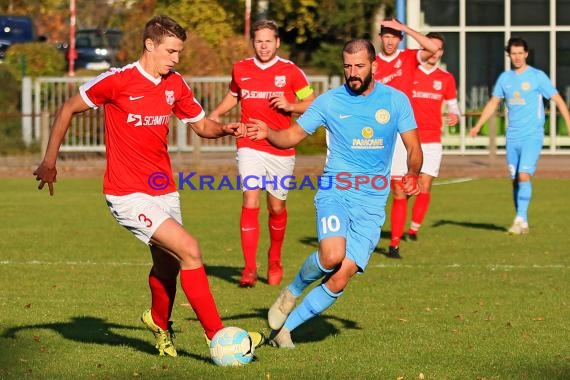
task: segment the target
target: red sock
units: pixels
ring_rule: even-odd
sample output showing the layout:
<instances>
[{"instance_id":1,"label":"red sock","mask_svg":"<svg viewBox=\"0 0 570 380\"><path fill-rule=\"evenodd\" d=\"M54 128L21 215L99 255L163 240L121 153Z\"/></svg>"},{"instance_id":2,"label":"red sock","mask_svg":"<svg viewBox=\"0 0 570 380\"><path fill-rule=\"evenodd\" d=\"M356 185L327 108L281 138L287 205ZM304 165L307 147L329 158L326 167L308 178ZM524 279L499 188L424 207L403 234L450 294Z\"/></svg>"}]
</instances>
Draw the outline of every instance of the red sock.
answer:
<instances>
[{"instance_id":1,"label":"red sock","mask_svg":"<svg viewBox=\"0 0 570 380\"><path fill-rule=\"evenodd\" d=\"M427 212L429 206L430 200L430 193L420 193L416 198L412 210L412 223L419 225L421 225Z\"/></svg>"},{"instance_id":2,"label":"red sock","mask_svg":"<svg viewBox=\"0 0 570 380\"><path fill-rule=\"evenodd\" d=\"M279 214L269 213L269 219L268 223L269 227L270 242L269 257L269 262L281 262L281 251L284 239L287 221L287 210L283 208L283 212Z\"/></svg>"},{"instance_id":3,"label":"red sock","mask_svg":"<svg viewBox=\"0 0 570 380\"><path fill-rule=\"evenodd\" d=\"M260 232L258 215L259 217L259 208L248 208L242 207L242 211L240 221L241 238L242 250L245 263L245 268L254 272L257 270L256 255Z\"/></svg>"},{"instance_id":4,"label":"red sock","mask_svg":"<svg viewBox=\"0 0 570 380\"><path fill-rule=\"evenodd\" d=\"M176 278L170 279L161 279L157 277L151 268L149 275L149 284L151 291L151 296L152 300L151 307L151 315L153 320L157 326L164 330L168 330L168 322L170 319L171 314L176 292Z\"/></svg>"},{"instance_id":5,"label":"red sock","mask_svg":"<svg viewBox=\"0 0 570 380\"><path fill-rule=\"evenodd\" d=\"M393 199L391 214L391 241L390 246L398 246L402 236L403 236L407 215L407 198L399 199Z\"/></svg>"},{"instance_id":6,"label":"red sock","mask_svg":"<svg viewBox=\"0 0 570 380\"><path fill-rule=\"evenodd\" d=\"M212 294L209 285L204 266L199 268L183 270L180 273L181 286L190 304L202 326L208 339L212 339L216 332L223 328L223 324L220 317Z\"/></svg>"}]
</instances>

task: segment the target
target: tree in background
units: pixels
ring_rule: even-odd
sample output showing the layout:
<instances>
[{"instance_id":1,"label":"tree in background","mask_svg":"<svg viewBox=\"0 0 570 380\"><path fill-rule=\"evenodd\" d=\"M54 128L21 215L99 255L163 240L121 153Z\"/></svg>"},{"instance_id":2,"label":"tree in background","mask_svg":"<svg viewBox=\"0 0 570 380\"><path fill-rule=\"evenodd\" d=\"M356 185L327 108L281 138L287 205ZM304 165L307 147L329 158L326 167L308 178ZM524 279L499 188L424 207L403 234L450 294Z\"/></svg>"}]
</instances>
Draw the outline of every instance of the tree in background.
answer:
<instances>
[{"instance_id":1,"label":"tree in background","mask_svg":"<svg viewBox=\"0 0 570 380\"><path fill-rule=\"evenodd\" d=\"M282 0L278 2L271 2L270 9L270 17L274 18L285 29L282 38L283 42L291 45L291 58L301 65L309 65L326 73L338 75L342 74L342 68L338 65L340 52L345 42L353 38L361 38L372 39L380 28L377 24L377 15L379 11L390 13L394 10L394 0L381 1L375 0Z\"/></svg>"},{"instance_id":2,"label":"tree in background","mask_svg":"<svg viewBox=\"0 0 570 380\"><path fill-rule=\"evenodd\" d=\"M250 54L249 43L242 35L236 33L232 27L233 20L223 7L211 0L159 0L154 13L175 15L176 20L188 31L189 39L185 48L182 53L182 57L177 69L182 73L192 75L229 75L234 61L241 59Z\"/></svg>"},{"instance_id":3,"label":"tree in background","mask_svg":"<svg viewBox=\"0 0 570 380\"><path fill-rule=\"evenodd\" d=\"M131 62L139 56L142 45L140 39L145 21L156 14L163 13L170 15L186 27L189 33L189 41L178 69L184 74L197 75L228 75L232 62L252 54L248 41L243 37L244 26L245 0L77 0L77 27L119 28L125 33L120 58L122 63ZM251 21L256 21L261 2L269 4L267 17L275 19L281 27L282 47L281 51L284 56L289 52L292 59L310 73L341 74L341 69L338 65L338 54L344 42L352 38L373 38L378 30L377 17L379 9L385 9L387 14L391 14L394 7L394 0L284 0L276 1L252 0ZM46 36L51 44L68 40L69 24L69 0L3 0L0 4L0 14L33 14L38 33Z\"/></svg>"}]
</instances>

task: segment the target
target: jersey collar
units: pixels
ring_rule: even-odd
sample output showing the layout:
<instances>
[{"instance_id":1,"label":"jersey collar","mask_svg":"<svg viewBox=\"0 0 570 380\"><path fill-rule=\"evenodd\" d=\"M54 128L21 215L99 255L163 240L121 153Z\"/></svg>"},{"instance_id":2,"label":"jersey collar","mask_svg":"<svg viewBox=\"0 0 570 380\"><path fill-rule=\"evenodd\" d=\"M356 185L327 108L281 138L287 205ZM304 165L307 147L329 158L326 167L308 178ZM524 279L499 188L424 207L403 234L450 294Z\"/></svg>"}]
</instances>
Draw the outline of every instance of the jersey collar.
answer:
<instances>
[{"instance_id":1,"label":"jersey collar","mask_svg":"<svg viewBox=\"0 0 570 380\"><path fill-rule=\"evenodd\" d=\"M139 61L135 61L134 65L143 76L156 85L157 85L161 82L162 78L162 76L160 76L157 78L154 77L144 70L141 65Z\"/></svg>"},{"instance_id":2,"label":"jersey collar","mask_svg":"<svg viewBox=\"0 0 570 380\"><path fill-rule=\"evenodd\" d=\"M271 61L264 63L260 62L255 56L253 59L253 60L256 66L263 70L264 70L272 66L278 62L280 58L277 56L275 56Z\"/></svg>"},{"instance_id":3,"label":"jersey collar","mask_svg":"<svg viewBox=\"0 0 570 380\"><path fill-rule=\"evenodd\" d=\"M426 69L423 65L419 65L418 68L420 70L426 74L427 75L429 75L434 72L439 68L439 65L435 65L431 70Z\"/></svg>"},{"instance_id":4,"label":"jersey collar","mask_svg":"<svg viewBox=\"0 0 570 380\"><path fill-rule=\"evenodd\" d=\"M396 51L393 55L389 56L384 55L382 52L381 52L377 54L379 58L383 60L383 61L390 62L396 59L399 55L401 51L402 50L396 50Z\"/></svg>"}]
</instances>

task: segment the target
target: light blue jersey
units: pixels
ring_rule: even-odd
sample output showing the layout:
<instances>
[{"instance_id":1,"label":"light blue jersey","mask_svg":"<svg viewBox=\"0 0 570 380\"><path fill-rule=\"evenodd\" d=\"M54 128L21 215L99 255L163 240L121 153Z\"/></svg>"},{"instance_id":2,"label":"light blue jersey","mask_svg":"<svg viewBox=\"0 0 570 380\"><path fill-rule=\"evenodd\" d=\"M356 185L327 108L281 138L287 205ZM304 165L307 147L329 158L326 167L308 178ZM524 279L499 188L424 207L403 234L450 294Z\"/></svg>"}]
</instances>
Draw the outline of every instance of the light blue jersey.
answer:
<instances>
[{"instance_id":1,"label":"light blue jersey","mask_svg":"<svg viewBox=\"0 0 570 380\"><path fill-rule=\"evenodd\" d=\"M383 207L390 191L390 169L397 132L404 132L417 128L410 102L404 93L377 82L372 92L366 96L358 95L353 92L345 85L329 91L318 97L296 122L310 135L321 126L326 127L327 149L327 157L324 170L324 176L320 182L319 191L342 191L344 196L360 204L375 204Z\"/></svg>"},{"instance_id":2,"label":"light blue jersey","mask_svg":"<svg viewBox=\"0 0 570 380\"><path fill-rule=\"evenodd\" d=\"M492 95L503 99L507 108L508 126L506 136L508 140L522 140L529 137L544 136L544 130L545 116L544 109L543 98L549 99L557 93L557 91L546 74L542 71L530 66L523 72L518 74L513 70L503 72L499 77L494 87Z\"/></svg>"},{"instance_id":3,"label":"light blue jersey","mask_svg":"<svg viewBox=\"0 0 570 380\"><path fill-rule=\"evenodd\" d=\"M318 97L296 122L310 135L320 126L326 127L328 152L323 175L315 199L318 238L319 242L328 237L344 237L346 241L346 257L355 262L360 272L364 271L371 255L379 241L381 228L385 221L385 207L390 189L390 169L397 133L411 130L417 128L410 103L404 93L377 82L372 92L366 96L358 95L352 92L346 85L329 91Z\"/></svg>"}]
</instances>

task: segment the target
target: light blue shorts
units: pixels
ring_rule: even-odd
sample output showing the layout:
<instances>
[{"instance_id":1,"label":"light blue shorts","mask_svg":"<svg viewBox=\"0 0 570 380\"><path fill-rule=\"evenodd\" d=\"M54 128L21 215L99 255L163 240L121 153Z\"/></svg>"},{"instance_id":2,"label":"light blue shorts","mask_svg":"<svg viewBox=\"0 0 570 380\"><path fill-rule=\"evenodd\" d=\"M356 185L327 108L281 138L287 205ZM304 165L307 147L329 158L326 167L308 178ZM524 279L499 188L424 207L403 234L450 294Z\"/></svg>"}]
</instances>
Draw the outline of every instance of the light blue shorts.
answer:
<instances>
[{"instance_id":1,"label":"light blue shorts","mask_svg":"<svg viewBox=\"0 0 570 380\"><path fill-rule=\"evenodd\" d=\"M532 175L534 175L543 145L543 136L538 136L536 137L530 137L524 140L517 140L515 141L507 140L506 147L506 158L511 179L515 179L518 173L526 173Z\"/></svg>"},{"instance_id":2,"label":"light blue shorts","mask_svg":"<svg viewBox=\"0 0 570 380\"><path fill-rule=\"evenodd\" d=\"M314 202L316 209L318 238L319 242L325 238L343 236L346 240L346 257L355 262L360 272L364 271L371 255L377 245L380 238L381 228L385 220L385 202L371 202L375 207L359 205L346 199L334 191L319 191L316 196ZM384 203L380 209L380 203Z\"/></svg>"}]
</instances>

